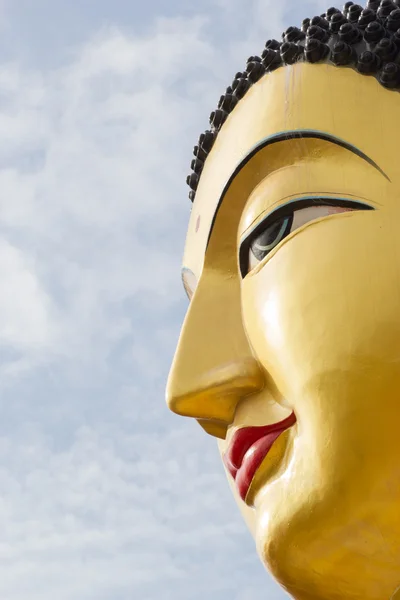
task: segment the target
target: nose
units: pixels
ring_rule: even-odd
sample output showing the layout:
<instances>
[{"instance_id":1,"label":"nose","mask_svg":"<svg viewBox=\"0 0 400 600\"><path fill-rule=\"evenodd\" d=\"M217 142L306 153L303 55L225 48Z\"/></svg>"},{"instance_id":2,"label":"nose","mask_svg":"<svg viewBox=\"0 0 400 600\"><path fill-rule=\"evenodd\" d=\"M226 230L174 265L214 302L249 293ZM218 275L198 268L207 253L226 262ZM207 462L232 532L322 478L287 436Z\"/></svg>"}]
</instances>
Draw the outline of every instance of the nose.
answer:
<instances>
[{"instance_id":1,"label":"nose","mask_svg":"<svg viewBox=\"0 0 400 600\"><path fill-rule=\"evenodd\" d=\"M264 376L260 367L253 355L242 324L239 281L235 278L230 278L210 269L203 272L185 319L168 380L166 394L167 404L172 411L180 415L197 419L202 427L210 434L220 438L225 438L228 426L232 423L237 405L242 398L263 388L264 384Z\"/></svg>"}]
</instances>

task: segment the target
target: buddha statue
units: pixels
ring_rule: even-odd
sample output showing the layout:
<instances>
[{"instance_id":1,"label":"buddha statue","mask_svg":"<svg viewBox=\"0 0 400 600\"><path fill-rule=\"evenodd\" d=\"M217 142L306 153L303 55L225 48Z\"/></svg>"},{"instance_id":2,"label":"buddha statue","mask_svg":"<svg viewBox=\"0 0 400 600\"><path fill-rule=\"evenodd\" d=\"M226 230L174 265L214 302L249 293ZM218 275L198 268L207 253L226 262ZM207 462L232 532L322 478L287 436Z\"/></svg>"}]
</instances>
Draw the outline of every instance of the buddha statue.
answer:
<instances>
[{"instance_id":1,"label":"buddha statue","mask_svg":"<svg viewBox=\"0 0 400 600\"><path fill-rule=\"evenodd\" d=\"M167 403L176 414L194 418L209 435L217 438L224 468L239 508L253 536L262 562L283 588L296 600L389 600L400 595L400 352L400 0L370 0L365 8L348 1L343 10L334 8L285 31L281 41L269 40L260 56L251 56L244 71L237 74L210 117L211 127L199 137L188 179L192 207L183 262L183 282L190 300L167 385Z\"/></svg>"}]
</instances>

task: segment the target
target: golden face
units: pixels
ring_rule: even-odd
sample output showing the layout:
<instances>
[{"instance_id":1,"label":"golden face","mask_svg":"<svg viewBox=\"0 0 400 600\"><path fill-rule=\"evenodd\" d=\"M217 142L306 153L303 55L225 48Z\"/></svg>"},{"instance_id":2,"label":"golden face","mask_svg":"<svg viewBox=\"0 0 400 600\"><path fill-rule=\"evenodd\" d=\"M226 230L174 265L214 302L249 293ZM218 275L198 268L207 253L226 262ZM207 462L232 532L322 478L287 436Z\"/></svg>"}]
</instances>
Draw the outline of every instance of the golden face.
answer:
<instances>
[{"instance_id":1,"label":"golden face","mask_svg":"<svg viewBox=\"0 0 400 600\"><path fill-rule=\"evenodd\" d=\"M381 87L375 79L359 75L351 69L301 63L276 70L256 83L225 122L203 171L190 220L184 260L184 278L191 300L168 383L167 400L172 411L196 418L208 433L217 437L229 481L240 508L254 536L261 559L278 580L296 599L390 599L400 585L400 171L399 166L400 96Z\"/></svg>"}]
</instances>

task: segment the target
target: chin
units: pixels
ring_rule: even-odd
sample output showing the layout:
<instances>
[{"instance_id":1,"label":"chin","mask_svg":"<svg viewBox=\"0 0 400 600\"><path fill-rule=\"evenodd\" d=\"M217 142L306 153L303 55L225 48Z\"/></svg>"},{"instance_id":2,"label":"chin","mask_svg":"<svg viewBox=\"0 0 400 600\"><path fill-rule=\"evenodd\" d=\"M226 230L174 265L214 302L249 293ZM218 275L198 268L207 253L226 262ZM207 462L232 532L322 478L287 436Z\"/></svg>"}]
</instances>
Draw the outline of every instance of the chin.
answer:
<instances>
[{"instance_id":1,"label":"chin","mask_svg":"<svg viewBox=\"0 0 400 600\"><path fill-rule=\"evenodd\" d=\"M261 492L255 509L256 515L255 536L258 554L266 568L286 591L297 600L389 600L400 585L400 521L394 509L393 496L386 502L381 495L381 503L373 493L360 511L355 486L348 485L349 493L338 494L336 490L324 491L324 496L320 487L302 483L300 487L288 479L269 486ZM395 490L397 497L400 503L400 490Z\"/></svg>"}]
</instances>

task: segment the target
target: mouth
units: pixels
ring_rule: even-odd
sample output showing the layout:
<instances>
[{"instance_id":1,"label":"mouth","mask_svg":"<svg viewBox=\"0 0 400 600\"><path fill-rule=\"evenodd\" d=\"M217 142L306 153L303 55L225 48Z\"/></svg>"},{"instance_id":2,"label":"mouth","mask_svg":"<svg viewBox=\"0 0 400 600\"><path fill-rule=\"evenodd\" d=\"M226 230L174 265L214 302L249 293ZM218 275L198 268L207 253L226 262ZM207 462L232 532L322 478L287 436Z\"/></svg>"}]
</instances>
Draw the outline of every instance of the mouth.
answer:
<instances>
[{"instance_id":1,"label":"mouth","mask_svg":"<svg viewBox=\"0 0 400 600\"><path fill-rule=\"evenodd\" d=\"M227 469L235 481L241 499L245 501L249 489L257 470L271 449L274 443L282 433L291 427L296 423L296 417L293 412L289 417L278 423L260 427L247 427L239 429L235 432L225 453L223 459Z\"/></svg>"}]
</instances>

